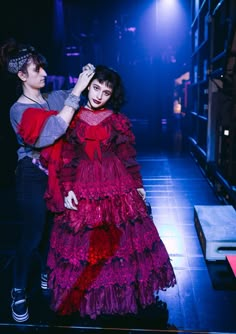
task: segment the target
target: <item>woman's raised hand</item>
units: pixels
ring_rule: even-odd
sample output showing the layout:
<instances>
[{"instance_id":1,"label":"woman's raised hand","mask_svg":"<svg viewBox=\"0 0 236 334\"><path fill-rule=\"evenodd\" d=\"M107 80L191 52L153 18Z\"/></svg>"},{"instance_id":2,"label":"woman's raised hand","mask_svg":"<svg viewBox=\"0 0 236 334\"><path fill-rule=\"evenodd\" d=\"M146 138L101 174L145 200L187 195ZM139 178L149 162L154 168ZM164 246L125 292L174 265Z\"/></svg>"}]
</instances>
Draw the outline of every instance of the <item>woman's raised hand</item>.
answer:
<instances>
[{"instance_id":1,"label":"woman's raised hand","mask_svg":"<svg viewBox=\"0 0 236 334\"><path fill-rule=\"evenodd\" d=\"M86 65L82 67L82 71L90 70L95 71L95 68L93 64L90 63L86 64Z\"/></svg>"},{"instance_id":2,"label":"woman's raised hand","mask_svg":"<svg viewBox=\"0 0 236 334\"><path fill-rule=\"evenodd\" d=\"M88 85L93 76L95 72L95 66L89 63L83 67L81 72L75 85L72 91L72 93L78 96L79 96Z\"/></svg>"}]
</instances>

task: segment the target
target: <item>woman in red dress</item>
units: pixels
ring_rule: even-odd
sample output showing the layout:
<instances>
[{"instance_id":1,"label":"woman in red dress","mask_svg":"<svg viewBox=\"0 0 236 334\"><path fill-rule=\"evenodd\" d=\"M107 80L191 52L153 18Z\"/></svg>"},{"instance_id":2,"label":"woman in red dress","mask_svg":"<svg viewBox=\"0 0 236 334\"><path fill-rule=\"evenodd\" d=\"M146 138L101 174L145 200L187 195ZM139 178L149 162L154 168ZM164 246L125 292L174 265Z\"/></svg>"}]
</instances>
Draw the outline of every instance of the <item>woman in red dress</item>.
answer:
<instances>
[{"instance_id":1,"label":"woman in red dress","mask_svg":"<svg viewBox=\"0 0 236 334\"><path fill-rule=\"evenodd\" d=\"M124 102L124 91L122 81L118 73L106 66L97 66L94 75L85 91L86 103L79 110L71 124L60 148L60 160L50 161L55 171L50 178L50 166L49 170L49 187L45 196L50 210L56 211L54 224L51 236L48 260L49 274L48 284L52 291L51 308L60 315L68 315L76 311L82 316L88 316L93 319L102 314L136 314L139 308L144 308L156 302L156 294L160 291L176 285L176 278L166 249L151 218L148 214L145 202L145 194L139 165L136 159L135 140L130 121L120 110ZM52 160L52 153L41 158ZM55 189L60 189L62 196L60 197Z\"/></svg>"}]
</instances>

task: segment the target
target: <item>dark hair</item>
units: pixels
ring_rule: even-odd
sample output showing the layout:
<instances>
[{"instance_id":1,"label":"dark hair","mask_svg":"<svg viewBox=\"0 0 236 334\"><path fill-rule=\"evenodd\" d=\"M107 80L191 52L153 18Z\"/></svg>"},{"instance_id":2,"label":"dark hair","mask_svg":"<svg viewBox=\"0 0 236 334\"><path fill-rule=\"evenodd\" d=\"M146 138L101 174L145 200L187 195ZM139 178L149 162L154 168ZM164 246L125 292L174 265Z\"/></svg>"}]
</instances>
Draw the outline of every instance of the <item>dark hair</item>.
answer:
<instances>
[{"instance_id":1,"label":"dark hair","mask_svg":"<svg viewBox=\"0 0 236 334\"><path fill-rule=\"evenodd\" d=\"M30 61L34 61L33 62L36 66L36 70L39 70L41 67L44 68L47 66L47 61L45 57L41 54L32 46L28 44L26 44L18 43L14 38L10 38L1 46L0 51L0 64L2 69L7 71L11 73L12 74L17 74L19 70L23 72L23 73L27 73L27 68ZM10 62L13 60L17 60L23 57L28 60L23 64L23 65L19 67L15 73L11 72L8 67Z\"/></svg>"},{"instance_id":2,"label":"dark hair","mask_svg":"<svg viewBox=\"0 0 236 334\"><path fill-rule=\"evenodd\" d=\"M112 94L110 98L107 103L106 107L110 107L115 113L119 113L122 106L125 102L125 92L123 83L121 78L119 74L113 69L103 65L98 65L97 67L96 65L95 73L93 77L90 82L90 84L93 80L97 79L100 83L105 83L108 87L112 89ZM87 89L82 93L87 97L88 95L88 89Z\"/></svg>"},{"instance_id":3,"label":"dark hair","mask_svg":"<svg viewBox=\"0 0 236 334\"><path fill-rule=\"evenodd\" d=\"M17 42L14 38L10 38L1 45L0 50L0 70L6 74L6 79L13 83L13 81L16 88L16 96L20 95L22 91L22 82L19 78L17 74L20 70L25 74L29 73L27 72L28 66L31 61L36 65L36 69L38 72L40 68L44 68L48 65L45 57L37 51L30 45Z\"/></svg>"}]
</instances>

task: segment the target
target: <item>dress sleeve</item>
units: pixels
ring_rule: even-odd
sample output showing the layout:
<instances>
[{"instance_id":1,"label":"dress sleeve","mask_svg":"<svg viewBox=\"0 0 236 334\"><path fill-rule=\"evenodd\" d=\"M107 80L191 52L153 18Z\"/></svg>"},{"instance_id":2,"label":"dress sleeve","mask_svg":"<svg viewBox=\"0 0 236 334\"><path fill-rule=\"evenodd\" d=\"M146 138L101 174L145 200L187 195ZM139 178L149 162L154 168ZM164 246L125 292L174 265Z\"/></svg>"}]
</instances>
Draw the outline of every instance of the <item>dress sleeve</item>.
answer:
<instances>
[{"instance_id":1,"label":"dress sleeve","mask_svg":"<svg viewBox=\"0 0 236 334\"><path fill-rule=\"evenodd\" d=\"M44 197L46 201L48 209L53 212L61 212L65 210L64 203L64 198L68 193L69 190L72 190L76 175L76 165L74 160L77 156L76 145L67 140L69 135L70 140L71 127L68 131L63 137L56 141L54 145L49 146L45 148L41 151L40 159L43 166L48 169L48 184L46 192Z\"/></svg>"},{"instance_id":2,"label":"dress sleeve","mask_svg":"<svg viewBox=\"0 0 236 334\"><path fill-rule=\"evenodd\" d=\"M17 132L21 137L24 141L26 143L29 145L35 145L40 135L45 124L49 118L53 115L57 114L57 112L55 111L51 111L45 112L44 110L35 108L29 108L24 111L21 120L17 127Z\"/></svg>"},{"instance_id":3,"label":"dress sleeve","mask_svg":"<svg viewBox=\"0 0 236 334\"><path fill-rule=\"evenodd\" d=\"M70 190L73 190L73 186L76 179L76 171L80 154L78 150L79 150L79 146L76 131L76 121L78 116L77 114L72 121L64 138L63 144L60 155L60 167L58 171L58 176L63 196L66 196Z\"/></svg>"},{"instance_id":4,"label":"dress sleeve","mask_svg":"<svg viewBox=\"0 0 236 334\"><path fill-rule=\"evenodd\" d=\"M52 144L66 132L68 125L62 118L57 115L58 113L55 109L48 111L43 109L30 107L29 105L16 103L10 110L10 118L11 124L17 136L18 141L21 145L24 144L32 146L32 147L41 148ZM29 140L29 136L33 135L33 137Z\"/></svg>"},{"instance_id":5,"label":"dress sleeve","mask_svg":"<svg viewBox=\"0 0 236 334\"><path fill-rule=\"evenodd\" d=\"M142 177L140 171L140 166L136 160L135 137L132 130L132 126L130 120L126 116L119 114L115 123L117 133L116 140L116 153L117 155L133 178L136 183L136 188L142 188L143 184Z\"/></svg>"}]
</instances>

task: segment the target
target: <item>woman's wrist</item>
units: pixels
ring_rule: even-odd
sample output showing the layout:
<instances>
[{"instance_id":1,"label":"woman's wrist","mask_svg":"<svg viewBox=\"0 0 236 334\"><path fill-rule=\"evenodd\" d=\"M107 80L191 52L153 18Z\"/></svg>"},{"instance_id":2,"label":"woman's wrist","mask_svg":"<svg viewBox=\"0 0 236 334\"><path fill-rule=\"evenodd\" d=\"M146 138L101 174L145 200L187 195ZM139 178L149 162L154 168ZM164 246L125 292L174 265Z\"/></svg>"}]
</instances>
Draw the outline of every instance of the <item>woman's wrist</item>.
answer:
<instances>
[{"instance_id":1,"label":"woman's wrist","mask_svg":"<svg viewBox=\"0 0 236 334\"><path fill-rule=\"evenodd\" d=\"M64 103L66 107L67 106L73 108L75 110L77 110L79 108L80 96L80 95L78 96L73 93L70 93L66 99Z\"/></svg>"}]
</instances>

